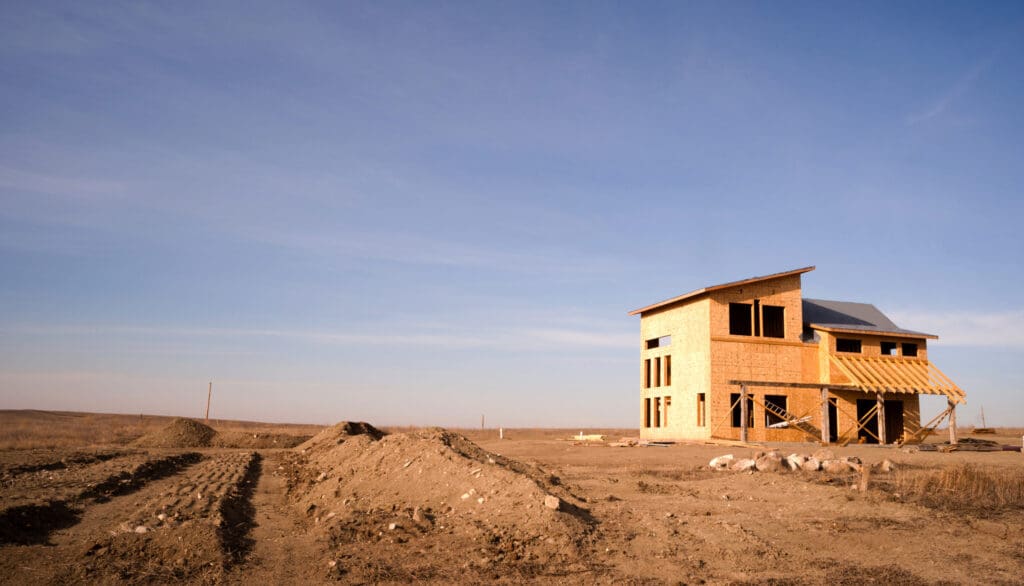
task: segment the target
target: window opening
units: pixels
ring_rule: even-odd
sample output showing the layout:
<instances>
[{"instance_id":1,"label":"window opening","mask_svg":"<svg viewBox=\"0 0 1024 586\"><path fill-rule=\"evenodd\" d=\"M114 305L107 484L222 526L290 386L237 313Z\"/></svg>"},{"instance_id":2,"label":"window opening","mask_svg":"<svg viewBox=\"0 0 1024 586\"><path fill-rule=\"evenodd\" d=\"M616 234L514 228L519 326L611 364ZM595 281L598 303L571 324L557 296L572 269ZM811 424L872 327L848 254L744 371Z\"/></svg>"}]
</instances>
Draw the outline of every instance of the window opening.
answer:
<instances>
[{"instance_id":1,"label":"window opening","mask_svg":"<svg viewBox=\"0 0 1024 586\"><path fill-rule=\"evenodd\" d=\"M665 375L664 377L666 386L671 386L671 356L669 355L664 356L664 361Z\"/></svg>"},{"instance_id":2,"label":"window opening","mask_svg":"<svg viewBox=\"0 0 1024 586\"><path fill-rule=\"evenodd\" d=\"M836 338L836 352L855 353L861 353L862 349L862 345L861 340L854 339Z\"/></svg>"},{"instance_id":3,"label":"window opening","mask_svg":"<svg viewBox=\"0 0 1024 586\"><path fill-rule=\"evenodd\" d=\"M665 396L663 400L662 426L666 428L669 424L669 410L671 403L671 396Z\"/></svg>"},{"instance_id":4,"label":"window opening","mask_svg":"<svg viewBox=\"0 0 1024 586\"><path fill-rule=\"evenodd\" d=\"M759 300L754 300L753 306L753 310L754 336L761 336L761 309Z\"/></svg>"},{"instance_id":5,"label":"window opening","mask_svg":"<svg viewBox=\"0 0 1024 586\"><path fill-rule=\"evenodd\" d=\"M730 394L730 405L734 405L732 408L732 427L737 428L741 427L741 406L739 402L740 394L736 393ZM747 401L747 428L754 428L753 403L753 399L748 394Z\"/></svg>"},{"instance_id":6,"label":"window opening","mask_svg":"<svg viewBox=\"0 0 1024 586\"><path fill-rule=\"evenodd\" d=\"M751 304L739 303L729 303L729 333L732 335L741 335L750 336L752 332L751 316L752 310Z\"/></svg>"},{"instance_id":7,"label":"window opening","mask_svg":"<svg viewBox=\"0 0 1024 586\"><path fill-rule=\"evenodd\" d=\"M902 343L902 355L906 357L914 357L918 356L918 345L915 343Z\"/></svg>"},{"instance_id":8,"label":"window opening","mask_svg":"<svg viewBox=\"0 0 1024 586\"><path fill-rule=\"evenodd\" d=\"M697 393L697 427L705 427L705 422L706 406L705 393Z\"/></svg>"},{"instance_id":9,"label":"window opening","mask_svg":"<svg viewBox=\"0 0 1024 586\"><path fill-rule=\"evenodd\" d=\"M661 387L661 366L662 362L661 357L654 358L654 387Z\"/></svg>"},{"instance_id":10,"label":"window opening","mask_svg":"<svg viewBox=\"0 0 1024 586\"><path fill-rule=\"evenodd\" d=\"M661 407L661 398L653 398L653 407L652 422L654 427L660 427Z\"/></svg>"},{"instance_id":11,"label":"window opening","mask_svg":"<svg viewBox=\"0 0 1024 586\"><path fill-rule=\"evenodd\" d=\"M780 306L763 305L762 309L763 319L763 337L784 338L784 307Z\"/></svg>"},{"instance_id":12,"label":"window opening","mask_svg":"<svg viewBox=\"0 0 1024 586\"><path fill-rule=\"evenodd\" d=\"M890 356L896 356L897 344L894 342L881 341L880 344L881 355Z\"/></svg>"},{"instance_id":13,"label":"window opening","mask_svg":"<svg viewBox=\"0 0 1024 586\"><path fill-rule=\"evenodd\" d=\"M651 388L651 360L646 358L645 362L644 383L644 388Z\"/></svg>"},{"instance_id":14,"label":"window opening","mask_svg":"<svg viewBox=\"0 0 1024 586\"><path fill-rule=\"evenodd\" d=\"M671 342L671 335L667 336L662 336L658 338L654 338L646 340L646 349L653 349L670 346Z\"/></svg>"},{"instance_id":15,"label":"window opening","mask_svg":"<svg viewBox=\"0 0 1024 586\"><path fill-rule=\"evenodd\" d=\"M765 424L768 426L784 422L785 418L783 416L787 411L788 396L783 395L765 395Z\"/></svg>"},{"instance_id":16,"label":"window opening","mask_svg":"<svg viewBox=\"0 0 1024 586\"><path fill-rule=\"evenodd\" d=\"M647 428L651 427L651 398L644 398L644 427Z\"/></svg>"}]
</instances>

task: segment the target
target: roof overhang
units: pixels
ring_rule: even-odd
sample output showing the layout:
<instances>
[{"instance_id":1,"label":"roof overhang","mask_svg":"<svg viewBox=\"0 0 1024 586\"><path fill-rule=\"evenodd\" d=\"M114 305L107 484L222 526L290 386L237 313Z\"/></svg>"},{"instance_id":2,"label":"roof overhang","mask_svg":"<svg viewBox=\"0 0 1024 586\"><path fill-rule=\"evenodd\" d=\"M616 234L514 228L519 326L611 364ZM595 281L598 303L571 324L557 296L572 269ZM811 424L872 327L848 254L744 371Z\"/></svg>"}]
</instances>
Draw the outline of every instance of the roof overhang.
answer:
<instances>
[{"instance_id":1,"label":"roof overhang","mask_svg":"<svg viewBox=\"0 0 1024 586\"><path fill-rule=\"evenodd\" d=\"M712 292L745 285L763 281L781 278L806 273L815 269L815 265L801 268L788 271L731 282L695 290L680 296L669 299L638 309L629 312L629 315L635 315L644 313L693 299Z\"/></svg>"},{"instance_id":2,"label":"roof overhang","mask_svg":"<svg viewBox=\"0 0 1024 586\"><path fill-rule=\"evenodd\" d=\"M891 331L871 329L865 329L817 324L808 324L813 329L833 333L842 333L864 335L871 335L885 337L891 337L921 339L938 339L938 335L908 331Z\"/></svg>"},{"instance_id":3,"label":"roof overhang","mask_svg":"<svg viewBox=\"0 0 1024 586\"><path fill-rule=\"evenodd\" d=\"M842 355L829 353L829 360L856 386L867 393L895 393L945 395L953 404L966 402L966 393L933 364L927 360L880 356Z\"/></svg>"}]
</instances>

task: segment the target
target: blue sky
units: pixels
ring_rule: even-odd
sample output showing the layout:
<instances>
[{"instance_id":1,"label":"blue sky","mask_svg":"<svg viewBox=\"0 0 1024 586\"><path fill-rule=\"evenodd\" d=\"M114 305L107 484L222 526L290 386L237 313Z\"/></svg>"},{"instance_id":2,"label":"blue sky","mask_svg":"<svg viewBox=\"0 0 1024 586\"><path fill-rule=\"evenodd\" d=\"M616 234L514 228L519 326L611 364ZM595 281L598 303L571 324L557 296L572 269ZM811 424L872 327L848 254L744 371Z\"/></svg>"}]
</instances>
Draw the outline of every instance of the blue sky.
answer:
<instances>
[{"instance_id":1,"label":"blue sky","mask_svg":"<svg viewBox=\"0 0 1024 586\"><path fill-rule=\"evenodd\" d=\"M1024 183L1024 6L1019 3L332 3L3 3L0 10L0 341L0 407L201 415L208 380L214 380L214 415L225 418L321 422L360 418L382 424L477 425L482 412L494 426L637 426L638 321L626 311L702 286L814 264L804 281L805 296L873 302L904 328L936 332L930 357L970 394L959 422L973 424L982 405L989 425L1024 425L1024 289L1021 187Z\"/></svg>"}]
</instances>

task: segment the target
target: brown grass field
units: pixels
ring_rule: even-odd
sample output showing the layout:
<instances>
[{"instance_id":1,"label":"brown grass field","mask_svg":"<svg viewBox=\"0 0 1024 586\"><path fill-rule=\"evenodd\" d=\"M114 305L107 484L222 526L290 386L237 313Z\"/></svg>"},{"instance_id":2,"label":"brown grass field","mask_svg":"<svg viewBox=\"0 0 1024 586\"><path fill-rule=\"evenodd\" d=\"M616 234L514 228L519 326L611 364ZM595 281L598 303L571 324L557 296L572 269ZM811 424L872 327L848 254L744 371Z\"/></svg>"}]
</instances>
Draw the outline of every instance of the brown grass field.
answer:
<instances>
[{"instance_id":1,"label":"brown grass field","mask_svg":"<svg viewBox=\"0 0 1024 586\"><path fill-rule=\"evenodd\" d=\"M496 430L385 429L383 438L372 428L210 420L209 425L224 442L177 447L153 443L152 437L179 438L191 428L168 417L32 411L0 411L0 584L111 583L317 583L798 584L1024 584L1024 455L1014 451L937 451L860 445L830 447L836 458L859 458L863 470L754 472L712 471L707 461L724 453L744 458L772 447L784 453L810 454L821 447L814 444L739 445L735 442L678 444L667 447L608 447L608 442L637 434L631 429L507 429L502 440ZM977 438L1020 447L1022 429L1002 429ZM572 441L579 432L606 435L606 442ZM890 473L877 466L885 459L894 465Z\"/></svg>"}]
</instances>

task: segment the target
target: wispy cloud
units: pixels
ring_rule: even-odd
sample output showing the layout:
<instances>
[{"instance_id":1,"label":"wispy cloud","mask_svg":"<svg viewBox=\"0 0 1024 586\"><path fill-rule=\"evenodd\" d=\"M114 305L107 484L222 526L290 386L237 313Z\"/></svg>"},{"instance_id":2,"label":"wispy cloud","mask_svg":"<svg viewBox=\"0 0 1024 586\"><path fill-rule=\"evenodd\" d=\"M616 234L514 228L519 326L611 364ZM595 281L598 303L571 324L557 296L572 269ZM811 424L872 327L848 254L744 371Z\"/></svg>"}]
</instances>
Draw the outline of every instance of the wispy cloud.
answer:
<instances>
[{"instance_id":1,"label":"wispy cloud","mask_svg":"<svg viewBox=\"0 0 1024 586\"><path fill-rule=\"evenodd\" d=\"M999 347L1018 350L1024 349L1024 310L1012 310L1000 312L945 312L923 311L891 311L892 318L902 326L911 329L940 335L940 344L952 346L966 346Z\"/></svg>"},{"instance_id":2,"label":"wispy cloud","mask_svg":"<svg viewBox=\"0 0 1024 586\"><path fill-rule=\"evenodd\" d=\"M996 50L985 58L977 62L963 75L959 78L955 84L940 95L926 108L909 116L906 121L908 125L915 125L940 116L949 110L951 106L974 87L978 81L993 65L1000 51Z\"/></svg>"},{"instance_id":3,"label":"wispy cloud","mask_svg":"<svg viewBox=\"0 0 1024 586\"><path fill-rule=\"evenodd\" d=\"M71 177L49 173L41 173L0 165L0 189L51 195L77 199L92 199L116 197L125 194L126 188L124 184L116 181L77 177Z\"/></svg>"},{"instance_id":4,"label":"wispy cloud","mask_svg":"<svg viewBox=\"0 0 1024 586\"><path fill-rule=\"evenodd\" d=\"M635 341L633 334L607 329L558 328L467 328L460 326L444 328L398 328L402 333L345 332L302 330L221 328L166 327L123 325L55 325L51 326L0 326L0 335L73 336L138 336L171 338L268 339L286 340L322 345L342 345L423 346L453 349L483 347L520 350L556 347L595 348L629 348Z\"/></svg>"}]
</instances>

